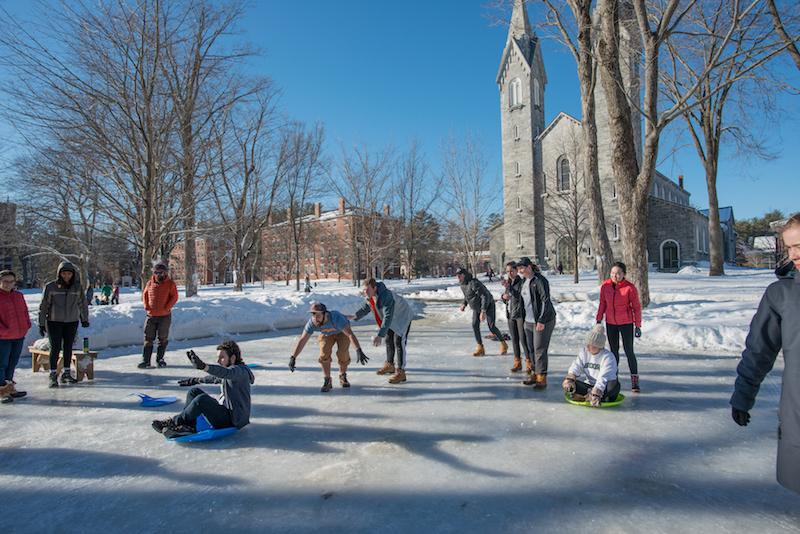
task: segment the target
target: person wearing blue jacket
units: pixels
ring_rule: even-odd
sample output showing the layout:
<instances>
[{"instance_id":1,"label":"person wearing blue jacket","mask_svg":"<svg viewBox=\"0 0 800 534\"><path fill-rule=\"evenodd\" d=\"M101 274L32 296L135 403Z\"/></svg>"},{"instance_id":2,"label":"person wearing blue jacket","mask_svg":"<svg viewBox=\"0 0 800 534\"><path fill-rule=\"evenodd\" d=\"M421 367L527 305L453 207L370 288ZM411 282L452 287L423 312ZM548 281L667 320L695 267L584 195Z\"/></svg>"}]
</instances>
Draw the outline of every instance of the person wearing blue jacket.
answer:
<instances>
[{"instance_id":1,"label":"person wearing blue jacket","mask_svg":"<svg viewBox=\"0 0 800 534\"><path fill-rule=\"evenodd\" d=\"M373 340L373 345L377 347L385 340L386 352L386 361L384 366L376 373L380 375L393 374L387 382L394 384L406 382L406 350L407 340L413 318L413 311L405 299L388 289L383 282L377 282L373 277L364 282L364 293L367 298L366 303L349 318L357 321L372 311L379 329Z\"/></svg>"}]
</instances>

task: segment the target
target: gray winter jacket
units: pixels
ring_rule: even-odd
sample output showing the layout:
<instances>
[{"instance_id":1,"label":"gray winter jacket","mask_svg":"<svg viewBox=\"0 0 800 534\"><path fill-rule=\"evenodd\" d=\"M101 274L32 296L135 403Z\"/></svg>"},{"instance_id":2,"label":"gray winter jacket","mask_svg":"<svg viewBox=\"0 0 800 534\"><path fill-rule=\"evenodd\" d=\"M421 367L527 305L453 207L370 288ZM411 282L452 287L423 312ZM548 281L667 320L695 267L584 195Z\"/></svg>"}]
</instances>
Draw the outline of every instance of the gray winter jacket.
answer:
<instances>
[{"instance_id":1,"label":"gray winter jacket","mask_svg":"<svg viewBox=\"0 0 800 534\"><path fill-rule=\"evenodd\" d=\"M510 297L506 302L506 314L508 319L523 319L525 316L525 310L524 303L521 292L525 281L524 277L520 276L516 276L510 283L505 292Z\"/></svg>"},{"instance_id":2,"label":"gray winter jacket","mask_svg":"<svg viewBox=\"0 0 800 534\"><path fill-rule=\"evenodd\" d=\"M464 295L463 305L467 305L474 310L478 310L487 311L490 306L494 304L494 298L484 284L475 278L469 273L464 274L464 281L460 285L462 291Z\"/></svg>"},{"instance_id":3,"label":"gray winter jacket","mask_svg":"<svg viewBox=\"0 0 800 534\"><path fill-rule=\"evenodd\" d=\"M42 299L39 308L39 317L38 322L40 327L46 328L47 321L64 322L88 322L89 316L85 293L80 281L79 275L73 264L65 261L60 264L57 271L56 280L48 283L45 287ZM67 286L62 283L60 276L63 271L71 271L73 276L71 285Z\"/></svg>"},{"instance_id":4,"label":"gray winter jacket","mask_svg":"<svg viewBox=\"0 0 800 534\"><path fill-rule=\"evenodd\" d=\"M375 304L376 309L381 319L381 325L377 335L384 338L390 329L397 335L401 337L405 337L408 330L414 314L411 308L405 299L389 290L383 282L377 282L377 292ZM368 300L355 314L356 321L360 319L372 311Z\"/></svg>"},{"instance_id":5,"label":"gray winter jacket","mask_svg":"<svg viewBox=\"0 0 800 534\"><path fill-rule=\"evenodd\" d=\"M777 473L778 482L788 489L800 493L800 276L781 278L769 286L765 292L755 315L752 319L741 361L738 365L734 392L729 403L738 410L749 411L753 406L761 383L773 366L779 351L783 351L784 367L779 414Z\"/></svg>"},{"instance_id":6,"label":"gray winter jacket","mask_svg":"<svg viewBox=\"0 0 800 534\"><path fill-rule=\"evenodd\" d=\"M230 410L232 414L232 420L235 427L241 428L249 424L251 405L250 385L254 383L254 376L251 370L245 364L241 364L225 367L213 364L208 364L207 373L212 376L200 380L204 383L221 383L221 390L220 403Z\"/></svg>"}]
</instances>

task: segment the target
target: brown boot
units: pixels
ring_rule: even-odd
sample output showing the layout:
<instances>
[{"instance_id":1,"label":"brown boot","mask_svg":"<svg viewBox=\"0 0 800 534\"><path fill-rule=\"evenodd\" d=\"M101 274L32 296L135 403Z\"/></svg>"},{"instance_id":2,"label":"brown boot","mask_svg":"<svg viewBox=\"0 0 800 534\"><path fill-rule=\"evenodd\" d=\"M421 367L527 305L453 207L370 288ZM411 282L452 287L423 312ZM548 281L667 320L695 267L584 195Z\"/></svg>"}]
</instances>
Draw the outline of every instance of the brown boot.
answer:
<instances>
[{"instance_id":1,"label":"brown boot","mask_svg":"<svg viewBox=\"0 0 800 534\"><path fill-rule=\"evenodd\" d=\"M520 371L521 371L522 367L520 358L516 358L515 357L513 367L509 370L513 373L516 373Z\"/></svg>"},{"instance_id":2,"label":"brown boot","mask_svg":"<svg viewBox=\"0 0 800 534\"><path fill-rule=\"evenodd\" d=\"M387 380L391 384L396 384L406 382L406 375L404 369L397 369L395 374Z\"/></svg>"},{"instance_id":3,"label":"brown boot","mask_svg":"<svg viewBox=\"0 0 800 534\"><path fill-rule=\"evenodd\" d=\"M536 375L529 373L528 376L522 383L527 386L532 386L536 384Z\"/></svg>"},{"instance_id":4,"label":"brown boot","mask_svg":"<svg viewBox=\"0 0 800 534\"><path fill-rule=\"evenodd\" d=\"M477 344L476 348L472 355L476 357L485 356L485 352L483 344Z\"/></svg>"},{"instance_id":5,"label":"brown boot","mask_svg":"<svg viewBox=\"0 0 800 534\"><path fill-rule=\"evenodd\" d=\"M526 357L525 365L526 369L526 374L531 375L533 371L533 368L531 359Z\"/></svg>"},{"instance_id":6,"label":"brown boot","mask_svg":"<svg viewBox=\"0 0 800 534\"><path fill-rule=\"evenodd\" d=\"M506 340L501 340L500 343L500 355L506 355L508 351L508 344L504 341Z\"/></svg>"},{"instance_id":7,"label":"brown boot","mask_svg":"<svg viewBox=\"0 0 800 534\"><path fill-rule=\"evenodd\" d=\"M384 363L383 367L376 372L376 374L380 375L393 374L395 373L395 366L391 363L387 361L387 362Z\"/></svg>"},{"instance_id":8,"label":"brown boot","mask_svg":"<svg viewBox=\"0 0 800 534\"><path fill-rule=\"evenodd\" d=\"M546 374L536 374L535 377L535 381L534 388L537 389L544 389L547 387Z\"/></svg>"}]
</instances>

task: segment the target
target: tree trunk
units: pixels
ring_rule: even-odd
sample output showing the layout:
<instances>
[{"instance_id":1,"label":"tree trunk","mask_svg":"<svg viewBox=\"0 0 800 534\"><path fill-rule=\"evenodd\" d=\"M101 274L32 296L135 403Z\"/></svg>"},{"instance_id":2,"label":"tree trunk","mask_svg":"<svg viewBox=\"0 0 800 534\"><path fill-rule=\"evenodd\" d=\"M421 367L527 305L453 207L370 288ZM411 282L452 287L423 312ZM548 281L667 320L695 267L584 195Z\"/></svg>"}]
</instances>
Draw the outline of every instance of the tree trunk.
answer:
<instances>
[{"instance_id":1,"label":"tree trunk","mask_svg":"<svg viewBox=\"0 0 800 534\"><path fill-rule=\"evenodd\" d=\"M710 160L705 166L707 189L708 193L709 209L708 229L709 231L709 259L710 263L709 276L722 276L725 274L724 269L724 251L723 236L720 223L718 200L716 185L716 178L717 174L716 165Z\"/></svg>"}]
</instances>

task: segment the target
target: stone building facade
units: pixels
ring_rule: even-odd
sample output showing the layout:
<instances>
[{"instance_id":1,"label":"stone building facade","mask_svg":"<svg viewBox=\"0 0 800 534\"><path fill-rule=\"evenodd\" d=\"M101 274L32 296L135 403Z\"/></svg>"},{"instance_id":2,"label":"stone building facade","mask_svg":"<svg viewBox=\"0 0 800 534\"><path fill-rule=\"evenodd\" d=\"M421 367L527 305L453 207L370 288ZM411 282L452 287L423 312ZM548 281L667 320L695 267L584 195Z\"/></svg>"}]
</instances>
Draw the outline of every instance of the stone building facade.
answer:
<instances>
[{"instance_id":1,"label":"stone building facade","mask_svg":"<svg viewBox=\"0 0 800 534\"><path fill-rule=\"evenodd\" d=\"M508 37L496 80L500 92L503 180L503 225L491 228L493 266L501 266L508 260L527 255L545 267L554 268L560 264L568 271L574 267L574 251L577 244L579 269L592 269L596 264L588 224L588 202L585 191L585 178L581 171L582 137L580 120L561 112L545 127L544 90L547 80L539 39L531 29L524 0L515 0ZM649 203L648 260L657 270L674 271L685 265L708 259L707 232L707 217L692 207L681 176L678 183L656 171ZM622 257L621 221L611 163L610 129L605 97L599 83L596 89L599 175L608 234L615 257ZM623 22L621 28L622 71L624 81L631 91L639 91L638 45ZM637 146L637 155L641 159L641 119L634 109Z\"/></svg>"}]
</instances>

